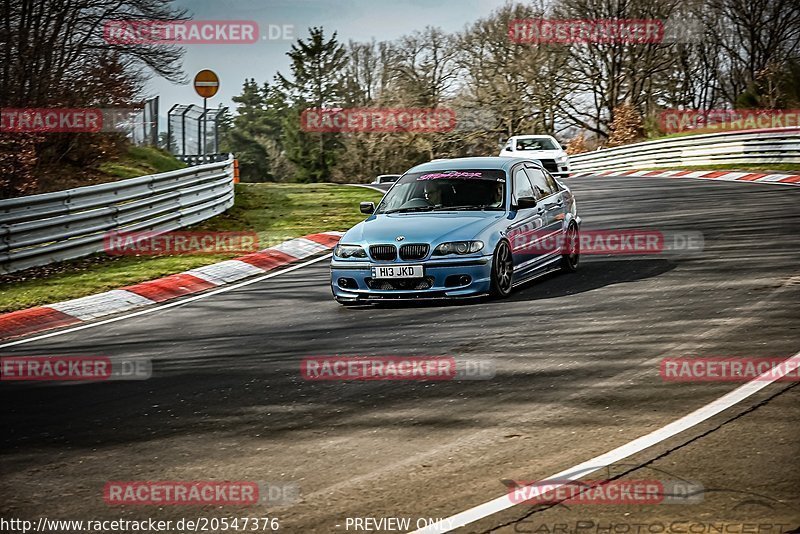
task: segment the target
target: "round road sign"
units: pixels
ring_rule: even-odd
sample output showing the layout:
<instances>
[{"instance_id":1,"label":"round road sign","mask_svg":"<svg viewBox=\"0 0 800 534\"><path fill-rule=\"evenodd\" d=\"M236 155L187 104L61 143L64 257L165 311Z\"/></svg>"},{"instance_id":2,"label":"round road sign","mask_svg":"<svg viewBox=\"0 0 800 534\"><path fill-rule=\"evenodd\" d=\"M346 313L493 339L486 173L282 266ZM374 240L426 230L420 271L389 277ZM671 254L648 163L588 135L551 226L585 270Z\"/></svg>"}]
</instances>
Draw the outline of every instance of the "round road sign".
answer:
<instances>
[{"instance_id":1,"label":"round road sign","mask_svg":"<svg viewBox=\"0 0 800 534\"><path fill-rule=\"evenodd\" d=\"M211 98L218 92L219 86L219 78L213 71L206 69L197 73L194 79L194 87L198 95L204 98Z\"/></svg>"}]
</instances>

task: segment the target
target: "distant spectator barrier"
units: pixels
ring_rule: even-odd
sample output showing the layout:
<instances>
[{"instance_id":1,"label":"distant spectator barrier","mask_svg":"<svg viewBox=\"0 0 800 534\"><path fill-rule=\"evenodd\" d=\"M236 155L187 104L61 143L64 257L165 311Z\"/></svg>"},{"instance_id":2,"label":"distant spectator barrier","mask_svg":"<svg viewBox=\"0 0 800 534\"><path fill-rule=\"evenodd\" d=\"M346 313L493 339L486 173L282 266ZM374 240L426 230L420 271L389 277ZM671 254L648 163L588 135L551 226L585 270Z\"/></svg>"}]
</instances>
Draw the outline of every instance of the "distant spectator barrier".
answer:
<instances>
[{"instance_id":1,"label":"distant spectator barrier","mask_svg":"<svg viewBox=\"0 0 800 534\"><path fill-rule=\"evenodd\" d=\"M0 273L7 273L104 251L104 235L109 231L130 232L168 232L200 222L225 211L234 204L234 158L228 154L224 160L167 172L108 183L55 192L10 199L0 201Z\"/></svg>"},{"instance_id":2,"label":"distant spectator barrier","mask_svg":"<svg viewBox=\"0 0 800 534\"><path fill-rule=\"evenodd\" d=\"M673 168L689 166L706 166L724 164L757 164L800 163L800 128L784 128L682 136L628 145L569 156L572 172L661 168Z\"/></svg>"},{"instance_id":3,"label":"distant spectator barrier","mask_svg":"<svg viewBox=\"0 0 800 534\"><path fill-rule=\"evenodd\" d=\"M221 162L227 160L229 156L228 154L216 153L214 154L184 155L174 155L175 158L190 166L200 165L215 162Z\"/></svg>"}]
</instances>

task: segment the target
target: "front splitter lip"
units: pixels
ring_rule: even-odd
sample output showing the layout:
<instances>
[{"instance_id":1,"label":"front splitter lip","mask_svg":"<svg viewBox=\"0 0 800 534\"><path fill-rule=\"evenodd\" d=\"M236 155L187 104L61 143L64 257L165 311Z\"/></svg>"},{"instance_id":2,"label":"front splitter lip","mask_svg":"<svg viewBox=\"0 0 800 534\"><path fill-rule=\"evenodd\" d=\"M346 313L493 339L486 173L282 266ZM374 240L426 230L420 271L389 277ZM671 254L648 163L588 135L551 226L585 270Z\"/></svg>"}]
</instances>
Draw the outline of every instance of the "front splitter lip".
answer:
<instances>
[{"instance_id":1,"label":"front splitter lip","mask_svg":"<svg viewBox=\"0 0 800 534\"><path fill-rule=\"evenodd\" d=\"M364 302L371 302L405 300L419 301L423 300L472 298L489 294L489 286L483 281L477 281L472 285L450 288L440 288L417 291L413 290L393 290L389 291L369 290L349 290L336 286L332 286L334 297L338 300L344 300Z\"/></svg>"}]
</instances>

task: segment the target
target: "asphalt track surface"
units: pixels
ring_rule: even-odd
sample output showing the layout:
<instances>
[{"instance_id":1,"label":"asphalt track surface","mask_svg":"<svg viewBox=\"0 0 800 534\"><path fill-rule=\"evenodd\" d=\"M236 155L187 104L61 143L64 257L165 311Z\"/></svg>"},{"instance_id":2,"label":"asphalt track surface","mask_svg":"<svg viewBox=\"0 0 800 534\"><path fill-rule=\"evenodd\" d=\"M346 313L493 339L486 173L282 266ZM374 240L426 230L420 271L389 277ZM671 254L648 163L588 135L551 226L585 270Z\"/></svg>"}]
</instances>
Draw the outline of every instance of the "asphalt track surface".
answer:
<instances>
[{"instance_id":1,"label":"asphalt track surface","mask_svg":"<svg viewBox=\"0 0 800 534\"><path fill-rule=\"evenodd\" d=\"M0 384L0 517L80 519L277 516L283 532L356 532L346 518L444 518L504 494L503 479L536 481L621 445L677 419L740 385L732 383L665 383L658 374L660 358L680 356L788 357L800 351L800 188L681 179L589 177L570 180L586 229L639 228L703 232L706 250L687 258L584 256L577 274L551 275L521 287L508 300L344 308L330 300L327 260L251 285L164 310L0 350L1 355L104 355L116 358L152 357L155 374L148 381L73 385ZM716 532L712 524L726 524L725 534L787 532L800 526L800 387L782 381L702 424L630 458L605 474L629 479L690 480L707 490L695 504L518 506L464 527L460 532L522 532L592 534ZM444 355L495 359L498 374L491 380L444 382L308 382L299 375L301 357L329 355ZM300 500L288 505L247 507L107 506L101 496L106 481L211 479L283 482L300 486Z\"/></svg>"}]
</instances>

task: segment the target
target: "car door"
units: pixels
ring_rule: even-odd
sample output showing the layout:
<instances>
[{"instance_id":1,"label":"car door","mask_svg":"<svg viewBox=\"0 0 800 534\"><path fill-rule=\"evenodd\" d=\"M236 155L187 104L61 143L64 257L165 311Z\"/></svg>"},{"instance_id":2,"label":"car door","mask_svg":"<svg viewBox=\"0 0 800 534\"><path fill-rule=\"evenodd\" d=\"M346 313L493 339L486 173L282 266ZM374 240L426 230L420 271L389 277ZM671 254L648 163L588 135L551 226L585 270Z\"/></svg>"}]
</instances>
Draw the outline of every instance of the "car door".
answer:
<instances>
[{"instance_id":1,"label":"car door","mask_svg":"<svg viewBox=\"0 0 800 534\"><path fill-rule=\"evenodd\" d=\"M537 251L530 246L532 241L536 238L544 224L543 214L545 210L540 206L529 208L517 208L517 199L524 197L535 197L534 188L526 172L524 164L520 164L512 169L512 193L511 197L512 209L512 221L507 230L512 249L514 259L515 273L523 274L529 270L538 257Z\"/></svg>"},{"instance_id":2,"label":"car door","mask_svg":"<svg viewBox=\"0 0 800 534\"><path fill-rule=\"evenodd\" d=\"M546 179L552 190L555 191L557 196L556 201L557 207L551 206L551 216L556 222L560 223L559 228L563 229L563 222L569 211L569 207L568 205L569 199L565 192L558 183L554 176L545 170L544 173Z\"/></svg>"},{"instance_id":3,"label":"car door","mask_svg":"<svg viewBox=\"0 0 800 534\"><path fill-rule=\"evenodd\" d=\"M546 171L537 166L530 164L525 164L525 171L533 187L537 203L538 212L542 220L542 227L539 236L541 240L539 246L535 247L543 261L550 259L555 254L560 251L560 234L564 216L564 202L560 191L555 181Z\"/></svg>"}]
</instances>

